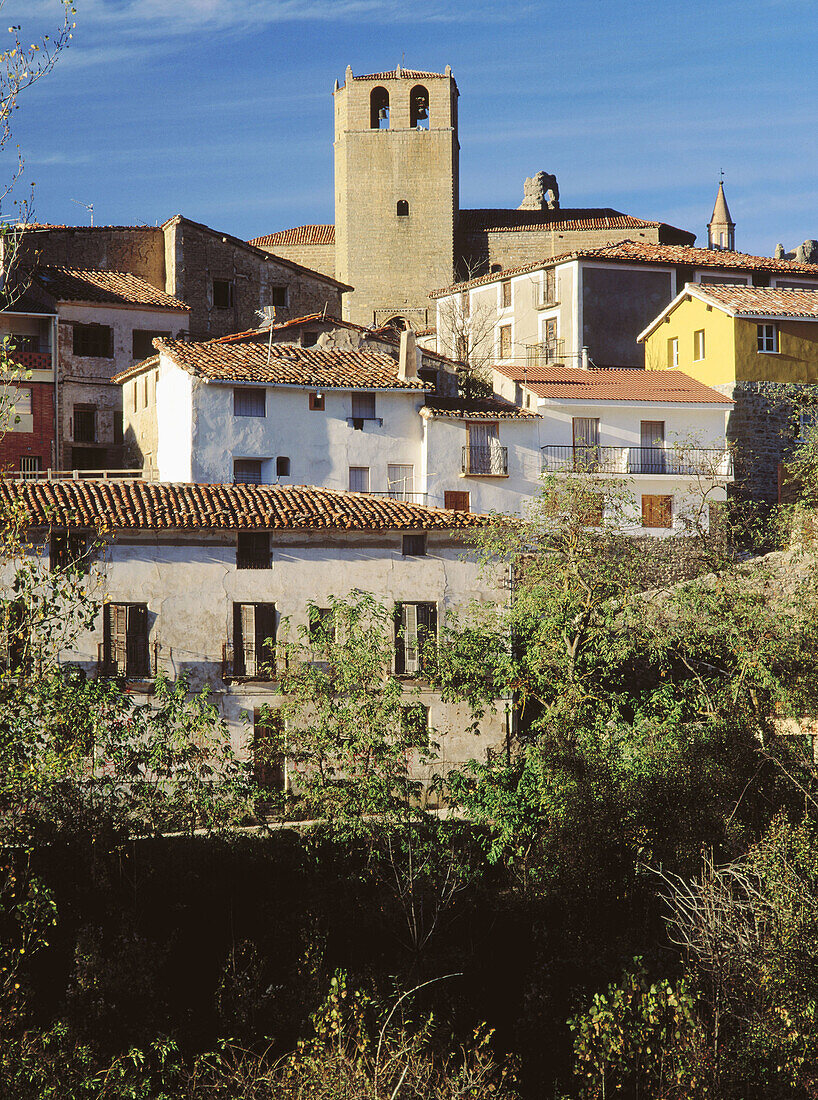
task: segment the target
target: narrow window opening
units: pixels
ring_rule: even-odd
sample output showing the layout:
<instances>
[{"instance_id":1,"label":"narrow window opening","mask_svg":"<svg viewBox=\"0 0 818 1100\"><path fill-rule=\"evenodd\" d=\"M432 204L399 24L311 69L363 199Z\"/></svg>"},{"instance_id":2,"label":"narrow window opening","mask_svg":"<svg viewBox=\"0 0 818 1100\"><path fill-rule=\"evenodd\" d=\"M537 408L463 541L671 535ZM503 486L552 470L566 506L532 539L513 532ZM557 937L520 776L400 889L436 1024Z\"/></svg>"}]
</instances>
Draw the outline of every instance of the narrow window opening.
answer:
<instances>
[{"instance_id":1,"label":"narrow window opening","mask_svg":"<svg viewBox=\"0 0 818 1100\"><path fill-rule=\"evenodd\" d=\"M410 92L410 128L422 130L428 130L430 125L429 98L428 90L423 85L415 85Z\"/></svg>"},{"instance_id":2,"label":"narrow window opening","mask_svg":"<svg viewBox=\"0 0 818 1100\"><path fill-rule=\"evenodd\" d=\"M409 204L407 200L398 200L396 211L398 217L409 217Z\"/></svg>"},{"instance_id":3,"label":"narrow window opening","mask_svg":"<svg viewBox=\"0 0 818 1100\"><path fill-rule=\"evenodd\" d=\"M233 308L234 303L234 286L232 281L227 279L216 279L214 278L212 282L212 293L213 307L219 309Z\"/></svg>"},{"instance_id":4,"label":"narrow window opening","mask_svg":"<svg viewBox=\"0 0 818 1100\"><path fill-rule=\"evenodd\" d=\"M386 89L381 86L373 87L370 97L370 127L373 129L389 129L389 95Z\"/></svg>"},{"instance_id":5,"label":"narrow window opening","mask_svg":"<svg viewBox=\"0 0 818 1100\"><path fill-rule=\"evenodd\" d=\"M276 473L277 477L290 477L290 457L280 456L276 458Z\"/></svg>"}]
</instances>

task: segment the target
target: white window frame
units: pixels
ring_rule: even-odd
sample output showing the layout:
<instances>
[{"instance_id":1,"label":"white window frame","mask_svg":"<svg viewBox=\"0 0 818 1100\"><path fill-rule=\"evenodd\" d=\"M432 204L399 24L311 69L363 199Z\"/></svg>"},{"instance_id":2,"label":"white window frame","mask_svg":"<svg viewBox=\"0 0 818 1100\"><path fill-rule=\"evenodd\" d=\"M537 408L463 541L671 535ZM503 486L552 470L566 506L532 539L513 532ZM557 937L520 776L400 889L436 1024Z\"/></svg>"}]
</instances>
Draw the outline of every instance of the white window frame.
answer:
<instances>
[{"instance_id":1,"label":"white window frame","mask_svg":"<svg viewBox=\"0 0 818 1100\"><path fill-rule=\"evenodd\" d=\"M693 362L704 361L706 354L705 329L694 330L693 339Z\"/></svg>"},{"instance_id":2,"label":"white window frame","mask_svg":"<svg viewBox=\"0 0 818 1100\"><path fill-rule=\"evenodd\" d=\"M668 341L671 351L669 369L678 370L679 368L679 337L671 337Z\"/></svg>"},{"instance_id":3,"label":"white window frame","mask_svg":"<svg viewBox=\"0 0 818 1100\"><path fill-rule=\"evenodd\" d=\"M757 323L757 349L759 354L777 354L779 349L779 333L778 324L766 322Z\"/></svg>"}]
</instances>

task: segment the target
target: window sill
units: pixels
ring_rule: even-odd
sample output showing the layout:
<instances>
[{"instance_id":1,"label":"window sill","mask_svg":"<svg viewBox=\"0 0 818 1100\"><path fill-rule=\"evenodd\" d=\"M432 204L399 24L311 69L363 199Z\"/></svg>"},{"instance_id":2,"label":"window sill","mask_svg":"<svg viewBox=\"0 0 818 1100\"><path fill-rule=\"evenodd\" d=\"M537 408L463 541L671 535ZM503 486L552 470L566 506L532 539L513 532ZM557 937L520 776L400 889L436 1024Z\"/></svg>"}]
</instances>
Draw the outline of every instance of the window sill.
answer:
<instances>
[{"instance_id":1,"label":"window sill","mask_svg":"<svg viewBox=\"0 0 818 1100\"><path fill-rule=\"evenodd\" d=\"M535 303L535 309L540 310L555 308L560 305L560 300L554 300L552 301L547 301Z\"/></svg>"},{"instance_id":2,"label":"window sill","mask_svg":"<svg viewBox=\"0 0 818 1100\"><path fill-rule=\"evenodd\" d=\"M508 473L493 473L471 472L461 472L459 475L460 478L481 478L504 479L508 479L509 475Z\"/></svg>"},{"instance_id":3,"label":"window sill","mask_svg":"<svg viewBox=\"0 0 818 1100\"><path fill-rule=\"evenodd\" d=\"M377 417L346 417L347 424L355 430L363 430L364 423L373 423L380 427L383 427L383 418Z\"/></svg>"}]
</instances>

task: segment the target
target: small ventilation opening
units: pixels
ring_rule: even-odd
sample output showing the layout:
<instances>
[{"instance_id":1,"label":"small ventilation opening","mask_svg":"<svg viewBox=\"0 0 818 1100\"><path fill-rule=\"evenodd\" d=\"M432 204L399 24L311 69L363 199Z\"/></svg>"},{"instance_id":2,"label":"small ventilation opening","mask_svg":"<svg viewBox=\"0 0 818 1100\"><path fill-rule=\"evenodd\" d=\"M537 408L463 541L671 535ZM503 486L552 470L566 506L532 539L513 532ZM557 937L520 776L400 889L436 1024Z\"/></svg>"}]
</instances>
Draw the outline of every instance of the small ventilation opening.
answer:
<instances>
[{"instance_id":1,"label":"small ventilation opening","mask_svg":"<svg viewBox=\"0 0 818 1100\"><path fill-rule=\"evenodd\" d=\"M409 217L409 204L407 200L398 200L396 210L398 217Z\"/></svg>"}]
</instances>

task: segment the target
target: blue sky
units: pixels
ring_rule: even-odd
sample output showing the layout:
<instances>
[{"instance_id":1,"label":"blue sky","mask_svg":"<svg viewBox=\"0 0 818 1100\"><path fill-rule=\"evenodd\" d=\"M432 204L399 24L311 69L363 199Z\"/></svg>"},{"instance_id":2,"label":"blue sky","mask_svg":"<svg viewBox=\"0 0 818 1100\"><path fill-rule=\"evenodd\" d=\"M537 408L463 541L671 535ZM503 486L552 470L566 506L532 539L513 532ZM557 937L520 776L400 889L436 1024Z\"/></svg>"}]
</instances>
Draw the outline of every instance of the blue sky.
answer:
<instances>
[{"instance_id":1,"label":"blue sky","mask_svg":"<svg viewBox=\"0 0 818 1100\"><path fill-rule=\"evenodd\" d=\"M26 179L36 182L38 220L81 224L88 216L71 198L93 203L98 224L154 224L177 212L245 238L304 222L333 221L331 88L349 63L357 74L391 68L403 58L406 67L439 70L450 63L460 88L461 206L518 206L524 177L542 169L557 174L564 206L611 206L643 218L660 219L696 232L701 244L722 168L740 249L769 255L779 239L789 248L818 233L818 143L816 139L818 4L813 0L589 0L512 4L483 0L78 0L74 43L51 74L25 94L14 120L14 138L26 160ZM53 26L60 13L58 0L5 0L1 27L20 22L27 42Z\"/></svg>"}]
</instances>

